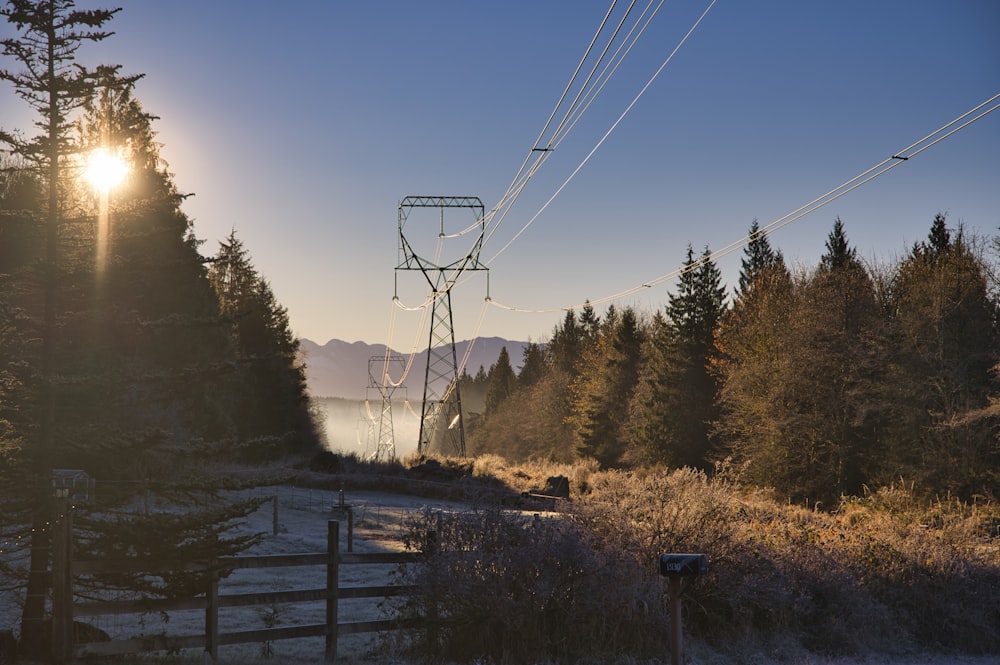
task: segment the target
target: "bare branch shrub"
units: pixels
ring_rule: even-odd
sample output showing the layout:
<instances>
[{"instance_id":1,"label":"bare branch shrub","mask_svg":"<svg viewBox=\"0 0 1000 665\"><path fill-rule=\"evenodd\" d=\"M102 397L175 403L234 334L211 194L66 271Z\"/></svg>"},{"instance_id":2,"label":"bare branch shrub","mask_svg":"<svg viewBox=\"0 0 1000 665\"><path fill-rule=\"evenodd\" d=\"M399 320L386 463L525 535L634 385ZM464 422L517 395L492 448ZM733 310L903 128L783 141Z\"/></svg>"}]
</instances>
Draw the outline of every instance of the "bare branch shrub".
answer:
<instances>
[{"instance_id":1,"label":"bare branch shrub","mask_svg":"<svg viewBox=\"0 0 1000 665\"><path fill-rule=\"evenodd\" d=\"M428 628L413 635L412 651L428 659L463 662L479 659L507 663L572 662L603 655L664 653L666 631L660 590L632 560L607 547L570 520L486 508L468 513L438 513L427 511L411 526L409 546L428 554L427 563L404 574L404 582L417 585L420 591L402 611L427 618Z\"/></svg>"},{"instance_id":2,"label":"bare branch shrub","mask_svg":"<svg viewBox=\"0 0 1000 665\"><path fill-rule=\"evenodd\" d=\"M843 500L836 512L815 511L776 502L768 491L743 487L722 472L712 479L699 471L655 469L627 473L585 469L578 475L565 468L574 492L563 513L537 516L491 508L464 513L424 513L410 525L410 547L428 554L427 564L410 570L403 581L421 589L403 609L405 615L429 618L428 628L412 635L413 654L433 661L526 663L583 661L589 659L662 657L668 652L666 586L657 571L658 556L666 551L707 553L710 571L685 588L684 632L702 643L735 655L788 653L790 648L827 656L942 652L1000 654L1000 548L997 544L998 511L995 505L970 505L948 498L929 504L905 484ZM494 459L488 465L513 476L520 472ZM526 483L546 472L540 468L522 472Z\"/></svg>"}]
</instances>

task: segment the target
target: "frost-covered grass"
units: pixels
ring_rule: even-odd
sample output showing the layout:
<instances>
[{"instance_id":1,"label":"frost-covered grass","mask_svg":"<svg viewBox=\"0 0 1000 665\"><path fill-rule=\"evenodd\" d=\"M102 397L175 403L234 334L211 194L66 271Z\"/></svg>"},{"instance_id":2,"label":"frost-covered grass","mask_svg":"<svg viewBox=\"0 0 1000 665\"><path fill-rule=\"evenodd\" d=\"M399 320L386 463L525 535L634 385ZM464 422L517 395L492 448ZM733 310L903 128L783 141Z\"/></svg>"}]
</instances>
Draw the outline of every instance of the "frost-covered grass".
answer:
<instances>
[{"instance_id":1,"label":"frost-covered grass","mask_svg":"<svg viewBox=\"0 0 1000 665\"><path fill-rule=\"evenodd\" d=\"M670 661L661 635L646 636L640 650L628 649L634 634L606 626L618 616L662 627L665 587L655 570L655 557L662 551L701 551L709 555L710 575L688 588L685 603L686 662L691 665L749 665L771 663L810 665L985 665L1000 662L1000 551L995 530L1000 516L993 505L970 505L948 499L922 504L906 486L880 489L864 497L847 499L832 513L812 511L774 501L766 492L743 487L723 477L711 479L693 472L655 469L629 474L602 472L594 466L510 465L495 456L461 464L495 488L497 479L517 492L544 487L550 477L561 474L570 480L572 500L557 504L574 530L558 537L510 539L512 551L493 556L489 582L480 566L454 567L440 588L459 616L494 607L492 633L503 639L504 622L531 621L529 600L544 609L532 580L578 584L593 597L594 615L581 615L588 631L603 630L621 642L615 652L577 656L573 662L607 665L659 665ZM340 498L336 489L306 489L283 485L255 490L263 496L278 495L278 534L272 534L272 505L269 501L238 528L266 535L249 554L325 552L327 525ZM344 497L355 513L355 551L398 549L431 507L455 516L487 512L484 506L373 491L354 491L349 488ZM220 647L221 663L323 663L323 637ZM239 570L221 583L220 594L322 587L326 578L323 567ZM324 621L323 602L220 610L221 632ZM203 611L141 616L86 619L117 638L142 634L200 634L204 628ZM420 648L406 660L390 647L400 646L391 634L385 642L370 634L340 638L338 663L419 663ZM392 566L368 567L343 566L342 583L361 586L395 580ZM539 560L561 562L567 543L595 549L572 559L583 567L572 575L531 567ZM341 621L382 617L377 599L341 602ZM176 654L156 654L124 662L202 663L198 649ZM0 619L8 626L16 625L19 600L7 593L0 598ZM529 515L499 510L489 519L504 520L506 514L529 530L541 528ZM480 522L475 534L453 532L471 551L486 534ZM560 654L554 653L509 662L551 665ZM340 479L312 477L314 486L340 487ZM443 649L421 655L439 662L449 656ZM484 629L482 622L463 627L469 636ZM346 547L346 526L341 527L342 547ZM463 662L489 662L482 655ZM512 581L506 590L496 580ZM581 639L571 634L553 640ZM463 517L457 523L478 524Z\"/></svg>"}]
</instances>

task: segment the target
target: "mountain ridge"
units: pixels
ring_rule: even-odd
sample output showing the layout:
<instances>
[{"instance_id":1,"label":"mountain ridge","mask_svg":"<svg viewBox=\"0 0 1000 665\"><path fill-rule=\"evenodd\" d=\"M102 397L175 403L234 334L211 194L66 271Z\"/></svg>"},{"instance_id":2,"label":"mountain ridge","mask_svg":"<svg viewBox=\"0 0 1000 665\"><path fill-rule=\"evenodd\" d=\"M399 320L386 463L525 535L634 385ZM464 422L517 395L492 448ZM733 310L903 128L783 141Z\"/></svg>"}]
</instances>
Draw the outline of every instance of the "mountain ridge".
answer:
<instances>
[{"instance_id":1,"label":"mountain ridge","mask_svg":"<svg viewBox=\"0 0 1000 665\"><path fill-rule=\"evenodd\" d=\"M387 347L383 344L370 344L362 341L348 342L334 338L321 345L307 338L300 338L299 360L305 363L307 384L313 397L338 397L350 399L364 399L380 395L375 387L370 387L368 364L372 357L387 355ZM496 361L502 348L506 347L515 371L519 369L527 342L509 340L498 337L480 337L475 340L464 371L474 376L481 366L487 372ZM402 384L409 398L418 400L422 397L427 355L425 348L414 356L408 375ZM459 363L464 356L471 340L456 341L456 353ZM408 360L410 356L391 349L389 355L397 354ZM390 370L393 380L399 378Z\"/></svg>"}]
</instances>

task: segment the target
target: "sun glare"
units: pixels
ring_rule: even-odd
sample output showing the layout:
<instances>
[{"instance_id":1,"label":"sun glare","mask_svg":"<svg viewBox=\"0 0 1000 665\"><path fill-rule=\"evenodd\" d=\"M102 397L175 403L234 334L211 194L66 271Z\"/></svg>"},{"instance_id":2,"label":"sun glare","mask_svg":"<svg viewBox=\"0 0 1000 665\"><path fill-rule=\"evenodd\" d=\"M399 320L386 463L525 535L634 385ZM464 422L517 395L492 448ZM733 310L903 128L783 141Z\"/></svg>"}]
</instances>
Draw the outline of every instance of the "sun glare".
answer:
<instances>
[{"instance_id":1,"label":"sun glare","mask_svg":"<svg viewBox=\"0 0 1000 665\"><path fill-rule=\"evenodd\" d=\"M121 183L128 171L128 166L122 159L103 148L97 148L90 154L84 176L87 181L99 191L108 191Z\"/></svg>"}]
</instances>

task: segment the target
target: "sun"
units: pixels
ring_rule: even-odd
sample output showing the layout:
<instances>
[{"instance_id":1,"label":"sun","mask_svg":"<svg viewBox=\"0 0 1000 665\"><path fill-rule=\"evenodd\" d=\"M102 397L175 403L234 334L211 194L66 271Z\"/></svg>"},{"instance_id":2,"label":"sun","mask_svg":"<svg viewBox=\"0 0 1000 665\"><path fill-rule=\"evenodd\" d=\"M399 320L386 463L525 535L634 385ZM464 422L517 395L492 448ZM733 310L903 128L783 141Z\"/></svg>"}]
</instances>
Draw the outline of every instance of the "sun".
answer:
<instances>
[{"instance_id":1,"label":"sun","mask_svg":"<svg viewBox=\"0 0 1000 665\"><path fill-rule=\"evenodd\" d=\"M84 178L99 191L108 191L117 186L123 181L128 171L128 167L125 161L103 148L98 148L90 153L84 174Z\"/></svg>"}]
</instances>

